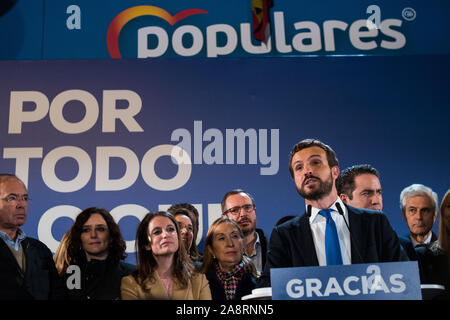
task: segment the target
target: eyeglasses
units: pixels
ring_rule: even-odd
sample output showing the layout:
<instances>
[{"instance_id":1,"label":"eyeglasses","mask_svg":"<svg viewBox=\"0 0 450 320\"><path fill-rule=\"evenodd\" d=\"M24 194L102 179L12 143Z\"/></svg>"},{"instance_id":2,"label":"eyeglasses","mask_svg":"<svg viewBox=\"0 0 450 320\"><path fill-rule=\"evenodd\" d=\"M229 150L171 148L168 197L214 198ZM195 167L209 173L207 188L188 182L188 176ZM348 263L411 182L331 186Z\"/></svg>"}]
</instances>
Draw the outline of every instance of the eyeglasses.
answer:
<instances>
[{"instance_id":1,"label":"eyeglasses","mask_svg":"<svg viewBox=\"0 0 450 320\"><path fill-rule=\"evenodd\" d=\"M247 204L242 206L237 206L229 209L224 212L223 211L223 215L227 215L229 212L232 216L236 216L240 214L242 208L247 213L248 213L252 212L254 209L255 208L253 204Z\"/></svg>"},{"instance_id":2,"label":"eyeglasses","mask_svg":"<svg viewBox=\"0 0 450 320\"><path fill-rule=\"evenodd\" d=\"M13 194L1 199L2 200L7 201L9 203L21 201L23 201L27 203L31 200L28 195L25 195L21 196Z\"/></svg>"}]
</instances>

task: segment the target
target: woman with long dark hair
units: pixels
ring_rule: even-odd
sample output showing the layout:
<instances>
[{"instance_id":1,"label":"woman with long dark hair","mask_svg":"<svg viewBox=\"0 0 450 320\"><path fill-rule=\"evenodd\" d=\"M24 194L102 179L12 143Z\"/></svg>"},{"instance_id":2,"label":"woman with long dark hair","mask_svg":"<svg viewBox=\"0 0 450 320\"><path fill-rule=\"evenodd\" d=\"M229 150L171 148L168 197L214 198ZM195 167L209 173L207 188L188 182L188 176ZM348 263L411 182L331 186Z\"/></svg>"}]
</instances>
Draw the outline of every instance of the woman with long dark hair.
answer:
<instances>
[{"instance_id":1,"label":"woman with long dark hair","mask_svg":"<svg viewBox=\"0 0 450 320\"><path fill-rule=\"evenodd\" d=\"M64 237L54 257L58 267L58 272L65 278L67 298L73 300L111 300L120 299L120 285L123 277L132 273L136 268L135 266L124 262L126 246L119 227L107 210L95 207L91 207L84 210L78 215L73 225ZM76 265L81 273L77 279L77 269L68 274L65 273L69 265Z\"/></svg>"},{"instance_id":2,"label":"woman with long dark hair","mask_svg":"<svg viewBox=\"0 0 450 320\"><path fill-rule=\"evenodd\" d=\"M194 273L194 267L181 240L180 234L176 220L170 213L162 211L155 213L148 213L138 226L136 237L137 265L137 271L131 275L123 278L121 287L122 299L127 300L163 299L178 300L211 300L211 295L208 282L204 274Z\"/></svg>"}]
</instances>

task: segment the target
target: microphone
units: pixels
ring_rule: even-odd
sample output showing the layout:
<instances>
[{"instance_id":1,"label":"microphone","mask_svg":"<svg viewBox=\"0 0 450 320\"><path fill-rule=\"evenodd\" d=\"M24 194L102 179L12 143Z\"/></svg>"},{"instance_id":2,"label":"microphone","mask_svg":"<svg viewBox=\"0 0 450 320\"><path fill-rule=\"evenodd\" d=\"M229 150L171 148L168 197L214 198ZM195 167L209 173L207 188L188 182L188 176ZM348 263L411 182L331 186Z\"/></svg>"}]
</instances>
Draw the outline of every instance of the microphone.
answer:
<instances>
[{"instance_id":1,"label":"microphone","mask_svg":"<svg viewBox=\"0 0 450 320\"><path fill-rule=\"evenodd\" d=\"M307 210L306 214L309 219L310 215L311 217L312 207L311 205L307 205Z\"/></svg>"},{"instance_id":2,"label":"microphone","mask_svg":"<svg viewBox=\"0 0 450 320\"><path fill-rule=\"evenodd\" d=\"M351 233L349 226L345 218L343 210L339 202L336 202L336 206L339 214L343 217L345 223L350 233Z\"/></svg>"},{"instance_id":3,"label":"microphone","mask_svg":"<svg viewBox=\"0 0 450 320\"><path fill-rule=\"evenodd\" d=\"M364 263L364 261L360 253L357 245L356 244L354 239L353 238L351 230L349 227L349 225L345 218L343 209L342 208L339 202L336 202L336 206L339 214L343 217L345 224L349 231L350 237L351 242L353 247L354 247L356 252L362 263Z\"/></svg>"}]
</instances>

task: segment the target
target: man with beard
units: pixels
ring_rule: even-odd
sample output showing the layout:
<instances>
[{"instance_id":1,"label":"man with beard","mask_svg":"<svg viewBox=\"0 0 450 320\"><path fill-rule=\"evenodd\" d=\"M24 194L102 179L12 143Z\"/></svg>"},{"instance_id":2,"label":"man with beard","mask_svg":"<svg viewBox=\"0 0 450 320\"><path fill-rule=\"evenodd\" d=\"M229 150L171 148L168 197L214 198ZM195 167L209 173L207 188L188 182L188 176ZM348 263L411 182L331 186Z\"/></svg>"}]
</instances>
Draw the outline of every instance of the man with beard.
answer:
<instances>
[{"instance_id":1,"label":"man with beard","mask_svg":"<svg viewBox=\"0 0 450 320\"><path fill-rule=\"evenodd\" d=\"M258 287L265 287L270 286L270 268L279 268L309 266L325 266L335 264L346 264L388 262L408 260L406 255L402 250L397 236L384 214L374 211L355 208L343 203L338 196L335 182L339 174L338 161L334 151L327 145L315 139L306 139L296 144L291 151L289 169L299 194L305 199L306 213L274 228L270 238L266 264L262 275L258 282Z\"/></svg>"},{"instance_id":2,"label":"man with beard","mask_svg":"<svg viewBox=\"0 0 450 320\"><path fill-rule=\"evenodd\" d=\"M259 274L261 273L264 267L266 258L267 242L263 230L256 228L257 221L256 216L256 209L253 197L245 191L240 189L236 189L226 193L221 202L222 214L238 223L244 235L244 246L245 250L244 254L250 258L255 266Z\"/></svg>"}]
</instances>

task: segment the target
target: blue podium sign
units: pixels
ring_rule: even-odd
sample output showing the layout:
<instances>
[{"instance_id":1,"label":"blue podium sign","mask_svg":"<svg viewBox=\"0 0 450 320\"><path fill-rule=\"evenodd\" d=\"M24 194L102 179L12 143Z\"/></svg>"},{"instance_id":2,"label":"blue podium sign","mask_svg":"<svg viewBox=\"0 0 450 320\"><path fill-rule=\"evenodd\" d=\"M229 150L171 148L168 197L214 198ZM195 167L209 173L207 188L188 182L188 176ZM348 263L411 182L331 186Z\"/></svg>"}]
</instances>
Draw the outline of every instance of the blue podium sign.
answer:
<instances>
[{"instance_id":1,"label":"blue podium sign","mask_svg":"<svg viewBox=\"0 0 450 320\"><path fill-rule=\"evenodd\" d=\"M421 300L421 292L418 265L416 261L400 262L344 265L337 266L315 267L275 268L271 269L271 276L272 296L273 300Z\"/></svg>"}]
</instances>

